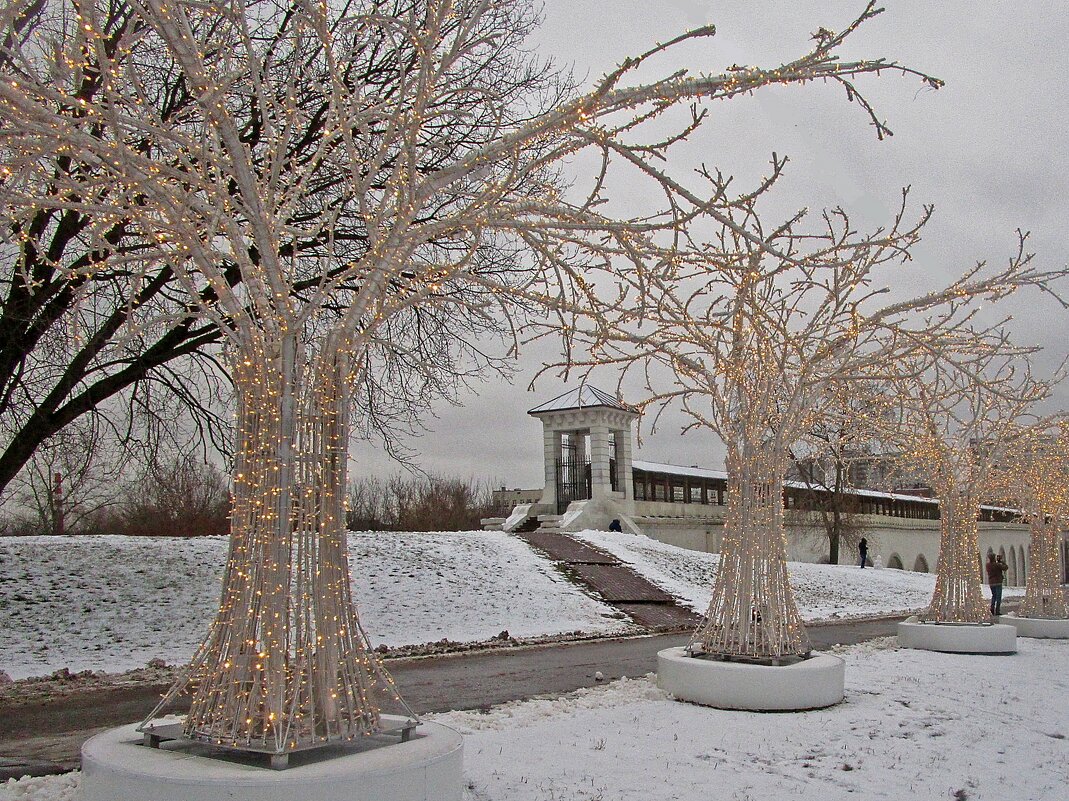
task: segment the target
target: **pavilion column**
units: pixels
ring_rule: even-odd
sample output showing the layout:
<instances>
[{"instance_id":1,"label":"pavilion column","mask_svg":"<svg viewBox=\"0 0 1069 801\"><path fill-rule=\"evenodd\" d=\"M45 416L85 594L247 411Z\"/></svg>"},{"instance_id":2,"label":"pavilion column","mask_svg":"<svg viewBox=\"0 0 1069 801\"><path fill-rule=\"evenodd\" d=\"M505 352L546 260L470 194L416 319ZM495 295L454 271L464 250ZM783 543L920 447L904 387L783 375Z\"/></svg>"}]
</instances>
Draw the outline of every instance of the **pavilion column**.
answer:
<instances>
[{"instance_id":1,"label":"pavilion column","mask_svg":"<svg viewBox=\"0 0 1069 801\"><path fill-rule=\"evenodd\" d=\"M616 431L617 453L617 467L620 484L620 489L624 492L626 500L634 500L633 461L632 441L629 428Z\"/></svg>"},{"instance_id":2,"label":"pavilion column","mask_svg":"<svg viewBox=\"0 0 1069 801\"><path fill-rule=\"evenodd\" d=\"M609 445L609 427L605 424L599 424L590 426L591 488L591 499L606 499L611 497L610 460L612 456Z\"/></svg>"},{"instance_id":3,"label":"pavilion column","mask_svg":"<svg viewBox=\"0 0 1069 801\"><path fill-rule=\"evenodd\" d=\"M551 513L555 511L559 495L557 466L562 456L562 431L546 426L543 429L544 471L544 489L541 499L541 504L550 507Z\"/></svg>"}]
</instances>

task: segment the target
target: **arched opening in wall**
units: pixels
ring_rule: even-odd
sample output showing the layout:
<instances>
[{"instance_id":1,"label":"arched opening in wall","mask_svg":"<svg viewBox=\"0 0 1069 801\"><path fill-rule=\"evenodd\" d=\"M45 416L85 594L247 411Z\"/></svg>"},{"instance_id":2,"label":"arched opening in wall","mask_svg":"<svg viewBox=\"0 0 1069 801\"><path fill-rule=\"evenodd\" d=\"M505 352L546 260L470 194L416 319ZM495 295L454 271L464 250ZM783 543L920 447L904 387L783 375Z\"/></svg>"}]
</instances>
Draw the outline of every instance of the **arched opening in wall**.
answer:
<instances>
[{"instance_id":1,"label":"arched opening in wall","mask_svg":"<svg viewBox=\"0 0 1069 801\"><path fill-rule=\"evenodd\" d=\"M896 569L900 570L904 569L903 563L898 553L893 553L889 556L887 567L890 569Z\"/></svg>"},{"instance_id":2,"label":"arched opening in wall","mask_svg":"<svg viewBox=\"0 0 1069 801\"><path fill-rule=\"evenodd\" d=\"M1025 586L1027 582L1027 565L1031 560L1031 549L1029 544L1026 551L1025 546L1019 546L1019 582L1018 586Z\"/></svg>"},{"instance_id":3,"label":"arched opening in wall","mask_svg":"<svg viewBox=\"0 0 1069 801\"><path fill-rule=\"evenodd\" d=\"M1010 586L1018 586L1018 567L1017 552L1015 546L1010 546L1008 561L1009 569L1007 573L1006 583Z\"/></svg>"},{"instance_id":4,"label":"arched opening in wall","mask_svg":"<svg viewBox=\"0 0 1069 801\"><path fill-rule=\"evenodd\" d=\"M923 554L918 554L915 561L913 569L916 572L929 573L929 565L927 560Z\"/></svg>"}]
</instances>

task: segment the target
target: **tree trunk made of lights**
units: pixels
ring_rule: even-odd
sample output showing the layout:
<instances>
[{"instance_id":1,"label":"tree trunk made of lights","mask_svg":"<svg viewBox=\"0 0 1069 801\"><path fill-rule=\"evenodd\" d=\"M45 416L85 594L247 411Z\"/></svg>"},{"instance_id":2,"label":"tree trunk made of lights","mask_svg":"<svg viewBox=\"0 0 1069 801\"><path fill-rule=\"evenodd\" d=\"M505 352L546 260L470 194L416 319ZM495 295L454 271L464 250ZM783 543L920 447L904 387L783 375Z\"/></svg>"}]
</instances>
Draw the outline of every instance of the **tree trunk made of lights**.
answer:
<instances>
[{"instance_id":1,"label":"tree trunk made of lights","mask_svg":"<svg viewBox=\"0 0 1069 801\"><path fill-rule=\"evenodd\" d=\"M744 456L728 456L728 500L719 570L715 578L711 603L705 619L693 635L692 647L714 657L777 661L786 657L806 655L811 647L800 618L788 578L786 544L783 523L783 476L787 466L786 457L779 459L774 454L750 452Z\"/></svg>"},{"instance_id":2,"label":"tree trunk made of lights","mask_svg":"<svg viewBox=\"0 0 1069 801\"><path fill-rule=\"evenodd\" d=\"M1060 527L1055 520L1047 519L1042 515L1035 515L1030 524L1031 533L1030 542L1031 564L1026 583L1026 592L1018 613L1022 617L1061 619L1069 618L1069 607L1061 582L1060 545Z\"/></svg>"},{"instance_id":3,"label":"tree trunk made of lights","mask_svg":"<svg viewBox=\"0 0 1069 801\"><path fill-rule=\"evenodd\" d=\"M316 359L304 360L294 338L286 338L274 354L260 344L245 347L231 359L238 404L231 540L219 612L187 675L174 686L159 708L182 690L191 687L192 701L184 732L189 738L231 747L282 752L356 737L378 730L380 704L387 696L399 700L391 680L369 647L352 601L343 501L346 474L348 413L347 370L343 352L330 336Z\"/></svg>"},{"instance_id":4,"label":"tree trunk made of lights","mask_svg":"<svg viewBox=\"0 0 1069 801\"><path fill-rule=\"evenodd\" d=\"M941 535L935 591L926 618L938 622L979 623L989 620L988 609L983 597L978 544L978 528L979 504L969 494L940 497L940 525Z\"/></svg>"}]
</instances>

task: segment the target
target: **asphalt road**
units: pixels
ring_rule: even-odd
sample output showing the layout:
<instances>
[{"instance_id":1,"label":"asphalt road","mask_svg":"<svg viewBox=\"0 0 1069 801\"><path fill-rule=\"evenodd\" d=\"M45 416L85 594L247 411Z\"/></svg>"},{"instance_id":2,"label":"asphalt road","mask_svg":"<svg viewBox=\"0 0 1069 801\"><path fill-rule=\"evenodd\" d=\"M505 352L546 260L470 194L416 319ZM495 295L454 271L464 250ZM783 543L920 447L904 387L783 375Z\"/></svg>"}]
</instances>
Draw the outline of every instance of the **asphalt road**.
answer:
<instances>
[{"instance_id":1,"label":"asphalt road","mask_svg":"<svg viewBox=\"0 0 1069 801\"><path fill-rule=\"evenodd\" d=\"M689 638L685 633L618 639L588 641L501 651L485 651L426 659L402 660L388 663L388 668L395 678L403 696L418 713L484 708L507 701L546 695L556 695L595 684L595 672L601 671L606 681L625 676L640 676L656 670L656 653L662 649L686 644ZM823 650L837 644L851 644L882 636L893 636L898 618L882 618L878 620L815 624L806 627L816 650Z\"/></svg>"},{"instance_id":2,"label":"asphalt road","mask_svg":"<svg viewBox=\"0 0 1069 801\"><path fill-rule=\"evenodd\" d=\"M670 634L469 652L431 657L388 660L386 664L405 699L417 713L484 708L508 701L563 693L595 684L595 673L600 671L606 681L625 676L640 676L656 670L656 652L688 642L687 634ZM26 766L37 763L38 773L77 767L81 742L101 730L139 720L150 711L167 687L161 684L93 690L60 699L24 703L0 702L0 778L26 772ZM895 633L895 623L902 618L883 618L875 620L812 624L806 627L815 648L821 650L837 644L851 644Z\"/></svg>"}]
</instances>

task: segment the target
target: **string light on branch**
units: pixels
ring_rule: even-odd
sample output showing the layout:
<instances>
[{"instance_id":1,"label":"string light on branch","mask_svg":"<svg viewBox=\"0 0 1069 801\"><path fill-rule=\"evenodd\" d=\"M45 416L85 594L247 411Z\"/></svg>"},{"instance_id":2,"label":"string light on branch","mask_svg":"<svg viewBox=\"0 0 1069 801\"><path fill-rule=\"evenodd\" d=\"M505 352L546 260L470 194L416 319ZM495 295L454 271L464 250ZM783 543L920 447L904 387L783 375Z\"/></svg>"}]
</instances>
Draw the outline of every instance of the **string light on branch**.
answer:
<instances>
[{"instance_id":1,"label":"string light on branch","mask_svg":"<svg viewBox=\"0 0 1069 801\"><path fill-rule=\"evenodd\" d=\"M1063 419L1053 422L1043 420L1010 432L1004 454L997 465L993 490L999 500L1013 504L1022 510L1024 520L1030 526L1029 563L1025 596L1017 613L1021 617L1065 620L1069 617L1069 606L1063 586L1062 533L1069 525L1069 423Z\"/></svg>"},{"instance_id":2,"label":"string light on branch","mask_svg":"<svg viewBox=\"0 0 1069 801\"><path fill-rule=\"evenodd\" d=\"M762 212L768 185L725 211L719 233L684 255L686 273L672 267L614 279L625 288L619 296L576 314L570 339L597 356L583 363L588 370L606 362L622 367L621 386L632 371L642 377L648 396L641 407L678 405L693 421L683 430L704 429L724 441L729 487L720 562L707 615L693 636L691 650L720 658L782 661L810 651L789 583L783 513L783 486L793 446L806 442L821 447L812 430L841 416L845 399L866 398L868 408L845 422L872 437L895 443L927 470L942 505L940 572L930 614L936 620L971 622L985 617L977 561L977 522L983 478L998 451L998 429L989 419L1011 420L1044 393L1045 386L1017 373L1002 377L986 375L984 364L1021 363L1028 350L1013 347L1004 331L975 326L970 299L988 295L992 287L1013 288L1050 283L1067 272L1034 270L1020 240L1017 254L1002 269L986 272L974 268L943 289L887 303L882 288L897 279L931 211L925 208L914 222L907 221L907 192L895 220L871 234L857 231L843 210L828 211L812 226L803 211L784 221L767 221ZM989 401L952 443L941 426L945 419L956 422L973 397ZM967 447L974 436L986 445L978 450Z\"/></svg>"},{"instance_id":3,"label":"string light on branch","mask_svg":"<svg viewBox=\"0 0 1069 801\"><path fill-rule=\"evenodd\" d=\"M712 35L702 28L627 60L584 92L523 49L538 10L512 0L415 0L384 16L378 3L141 1L120 6L49 0L10 6L0 17L0 115L6 133L1 194L8 217L29 231L34 215L63 211L87 222L79 234L95 257L81 272L86 281L120 268L132 281L166 286L168 301L156 322L166 333L194 320L219 331L236 398L232 533L219 613L188 671L164 700L193 688L187 735L218 744L284 751L375 732L383 702L397 693L367 642L351 598L343 503L348 445L360 388L375 380L377 405L364 413L414 423L421 393L447 396L481 370L504 365L484 353L478 335L499 336L520 347L519 312L541 307L559 320L591 306L607 285L591 277L600 268L625 287L668 266L682 274L702 262L702 250L688 248L684 226L709 216L722 222L741 211L723 181L693 187L670 175L672 149L706 118L700 111L667 137L644 141L643 133L681 104L727 98L775 84L825 80L846 87L883 134L885 130L853 81L885 69L937 83L907 67L876 61L842 62L834 48L878 11L872 3L844 31L783 66L707 75L681 73L645 83L637 78L639 66L684 43ZM753 602L724 601L740 628L724 637L748 653L794 653L807 649L787 580L779 524L779 445L750 454L769 428L756 405L742 415L740 462L760 467L738 485L763 511L738 506L739 531L760 532L771 552L742 536L736 574L750 577ZM639 217L612 217L605 176L625 171L665 208ZM567 185L561 167L581 151L601 160L600 176L585 193ZM774 373L739 363L734 374L768 399L781 398ZM746 246L760 245L760 234L737 225Z\"/></svg>"},{"instance_id":4,"label":"string light on branch","mask_svg":"<svg viewBox=\"0 0 1069 801\"><path fill-rule=\"evenodd\" d=\"M1049 395L1054 380L1040 380L1031 376L1028 357L1032 349L1015 347L1004 330L998 327L973 338L964 330L952 356L939 359L922 358L898 364L903 374L895 381L902 414L898 438L905 446L901 461L905 472L926 478L940 504L940 546L936 586L926 617L936 622L977 623L988 621L988 610L983 598L978 526L982 500L998 495L999 477L1020 423L1035 405Z\"/></svg>"}]
</instances>

